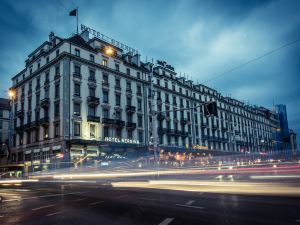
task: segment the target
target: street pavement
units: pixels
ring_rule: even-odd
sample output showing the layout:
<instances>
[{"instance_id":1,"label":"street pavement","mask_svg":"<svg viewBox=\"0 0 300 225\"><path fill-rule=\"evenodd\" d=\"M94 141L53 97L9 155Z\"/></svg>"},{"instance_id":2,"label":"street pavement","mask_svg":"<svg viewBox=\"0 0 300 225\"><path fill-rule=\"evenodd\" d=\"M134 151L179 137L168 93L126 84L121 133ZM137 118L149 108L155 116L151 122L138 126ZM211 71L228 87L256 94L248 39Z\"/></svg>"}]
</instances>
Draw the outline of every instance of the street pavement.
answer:
<instances>
[{"instance_id":1,"label":"street pavement","mask_svg":"<svg viewBox=\"0 0 300 225\"><path fill-rule=\"evenodd\" d=\"M142 225L208 225L212 224L225 225L243 225L266 224L279 225L300 224L300 197L295 196L265 195L212 193L208 191L181 191L144 188L117 188L101 182L87 180L78 182L42 182L18 184L18 186L1 186L0 191L0 224L29 225L54 225L58 224L67 225L103 225L127 225L131 224ZM298 187L295 183L289 185Z\"/></svg>"}]
</instances>

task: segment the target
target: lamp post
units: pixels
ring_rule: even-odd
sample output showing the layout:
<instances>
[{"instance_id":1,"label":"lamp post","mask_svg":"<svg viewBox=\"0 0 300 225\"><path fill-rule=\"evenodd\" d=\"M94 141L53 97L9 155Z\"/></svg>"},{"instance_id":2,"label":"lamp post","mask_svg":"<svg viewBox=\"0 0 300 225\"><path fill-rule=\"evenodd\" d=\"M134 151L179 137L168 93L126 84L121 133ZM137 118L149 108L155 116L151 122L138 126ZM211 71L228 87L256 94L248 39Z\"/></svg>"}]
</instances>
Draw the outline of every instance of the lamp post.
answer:
<instances>
[{"instance_id":1,"label":"lamp post","mask_svg":"<svg viewBox=\"0 0 300 225\"><path fill-rule=\"evenodd\" d=\"M11 89L8 92L8 96L11 101L10 102L11 109L9 113L9 132L8 130L9 142L7 147L7 151L11 152L10 151L10 150L13 145L13 137L12 139L13 131L13 108L14 102L16 95L16 94L15 90ZM7 154L7 158L8 158L10 154L8 152Z\"/></svg>"}]
</instances>

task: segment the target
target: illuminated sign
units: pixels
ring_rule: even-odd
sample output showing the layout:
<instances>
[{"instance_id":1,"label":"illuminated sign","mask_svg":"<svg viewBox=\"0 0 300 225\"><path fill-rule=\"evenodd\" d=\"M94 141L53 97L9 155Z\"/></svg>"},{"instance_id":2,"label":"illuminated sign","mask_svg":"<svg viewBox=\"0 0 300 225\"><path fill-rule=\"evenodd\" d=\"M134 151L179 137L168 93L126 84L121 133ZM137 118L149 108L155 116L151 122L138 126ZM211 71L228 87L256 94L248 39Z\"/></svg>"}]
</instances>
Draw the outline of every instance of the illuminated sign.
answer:
<instances>
[{"instance_id":1,"label":"illuminated sign","mask_svg":"<svg viewBox=\"0 0 300 225\"><path fill-rule=\"evenodd\" d=\"M127 139L123 138L109 137L105 137L104 141L111 142L121 143L134 144L139 144L139 141L137 140Z\"/></svg>"},{"instance_id":2,"label":"illuminated sign","mask_svg":"<svg viewBox=\"0 0 300 225\"><path fill-rule=\"evenodd\" d=\"M93 29L82 24L81 25L81 31L83 31L87 30L89 33L103 41L108 43L114 46L124 50L124 51L133 53L134 54L138 54L138 51L120 42L115 40L115 39L109 37Z\"/></svg>"},{"instance_id":3,"label":"illuminated sign","mask_svg":"<svg viewBox=\"0 0 300 225\"><path fill-rule=\"evenodd\" d=\"M208 150L208 147L206 146L196 145L194 145L191 147L195 150Z\"/></svg>"}]
</instances>

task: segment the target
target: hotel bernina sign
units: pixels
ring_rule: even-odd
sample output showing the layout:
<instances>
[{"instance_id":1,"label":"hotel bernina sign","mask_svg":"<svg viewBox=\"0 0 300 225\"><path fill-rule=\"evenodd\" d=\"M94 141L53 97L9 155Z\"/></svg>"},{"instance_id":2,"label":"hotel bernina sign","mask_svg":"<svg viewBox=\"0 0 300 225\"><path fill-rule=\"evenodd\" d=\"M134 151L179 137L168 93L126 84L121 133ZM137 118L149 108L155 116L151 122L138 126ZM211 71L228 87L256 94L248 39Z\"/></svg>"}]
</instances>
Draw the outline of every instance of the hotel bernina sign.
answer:
<instances>
[{"instance_id":1,"label":"hotel bernina sign","mask_svg":"<svg viewBox=\"0 0 300 225\"><path fill-rule=\"evenodd\" d=\"M111 142L119 143L134 144L139 144L139 140L128 139L124 138L110 137L106 137L105 136L104 141Z\"/></svg>"}]
</instances>

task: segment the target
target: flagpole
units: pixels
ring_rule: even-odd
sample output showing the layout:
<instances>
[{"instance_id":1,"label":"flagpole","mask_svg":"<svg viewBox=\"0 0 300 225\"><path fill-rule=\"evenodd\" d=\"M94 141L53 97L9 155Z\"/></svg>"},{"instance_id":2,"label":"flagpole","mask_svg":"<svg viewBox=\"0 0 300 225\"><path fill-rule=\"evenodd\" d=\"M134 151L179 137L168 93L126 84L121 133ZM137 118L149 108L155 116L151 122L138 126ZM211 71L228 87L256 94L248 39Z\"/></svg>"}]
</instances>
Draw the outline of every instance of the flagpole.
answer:
<instances>
[{"instance_id":1,"label":"flagpole","mask_svg":"<svg viewBox=\"0 0 300 225\"><path fill-rule=\"evenodd\" d=\"M78 11L78 6L76 11L78 12L76 13L77 19L77 35L78 33L78 16L79 12Z\"/></svg>"}]
</instances>

